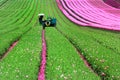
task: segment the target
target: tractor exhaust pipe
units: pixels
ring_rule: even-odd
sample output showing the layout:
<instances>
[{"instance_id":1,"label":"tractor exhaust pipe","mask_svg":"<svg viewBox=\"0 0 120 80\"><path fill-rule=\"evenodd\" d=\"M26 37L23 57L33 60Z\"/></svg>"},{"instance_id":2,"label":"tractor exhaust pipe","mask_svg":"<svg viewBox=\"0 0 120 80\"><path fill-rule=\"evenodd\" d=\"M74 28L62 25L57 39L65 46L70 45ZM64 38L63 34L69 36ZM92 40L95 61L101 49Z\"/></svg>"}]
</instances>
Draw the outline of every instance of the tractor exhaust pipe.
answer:
<instances>
[{"instance_id":1,"label":"tractor exhaust pipe","mask_svg":"<svg viewBox=\"0 0 120 80\"><path fill-rule=\"evenodd\" d=\"M42 24L43 19L44 15L45 14L38 14L40 24L41 23Z\"/></svg>"}]
</instances>

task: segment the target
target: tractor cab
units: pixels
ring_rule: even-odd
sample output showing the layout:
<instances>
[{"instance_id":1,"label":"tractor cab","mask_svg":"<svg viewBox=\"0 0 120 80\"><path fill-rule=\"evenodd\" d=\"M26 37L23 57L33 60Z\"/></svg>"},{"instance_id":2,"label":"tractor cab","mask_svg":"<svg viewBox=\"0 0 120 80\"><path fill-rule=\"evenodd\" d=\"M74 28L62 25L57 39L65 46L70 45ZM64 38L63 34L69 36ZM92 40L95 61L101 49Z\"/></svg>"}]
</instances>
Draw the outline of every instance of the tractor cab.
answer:
<instances>
[{"instance_id":1,"label":"tractor cab","mask_svg":"<svg viewBox=\"0 0 120 80\"><path fill-rule=\"evenodd\" d=\"M44 14L40 14L38 15L39 17L39 22L42 26L44 30L45 28L46 27L56 27L56 18L47 17L46 21L45 19L44 21Z\"/></svg>"}]
</instances>

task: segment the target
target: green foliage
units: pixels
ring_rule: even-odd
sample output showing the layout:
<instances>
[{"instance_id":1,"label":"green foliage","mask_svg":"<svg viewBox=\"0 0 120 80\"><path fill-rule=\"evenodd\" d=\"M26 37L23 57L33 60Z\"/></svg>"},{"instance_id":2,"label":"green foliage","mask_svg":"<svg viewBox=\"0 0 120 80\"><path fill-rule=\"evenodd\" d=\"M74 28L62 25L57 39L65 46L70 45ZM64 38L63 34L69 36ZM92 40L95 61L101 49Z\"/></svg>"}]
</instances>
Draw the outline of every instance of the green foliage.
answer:
<instances>
[{"instance_id":1,"label":"green foliage","mask_svg":"<svg viewBox=\"0 0 120 80\"><path fill-rule=\"evenodd\" d=\"M87 27L81 27L77 25L75 25L71 22L65 17L62 14L58 9L58 8L55 7L57 5L55 5L53 10L53 15L57 18L59 23L58 23L57 27L58 31L59 31L78 49L86 58L91 65L95 72L98 73L99 76L101 76L101 78L107 80L111 79L118 80L120 79L120 77L119 70L120 72L119 65L119 61L120 55L119 57L120 45L120 37L119 39L120 32L109 31L105 30L95 29Z\"/></svg>"},{"instance_id":2,"label":"green foliage","mask_svg":"<svg viewBox=\"0 0 120 80\"><path fill-rule=\"evenodd\" d=\"M18 40L18 42L16 46L12 49L4 59L0 60L0 80L35 80L37 79L40 63L41 57L40 59L40 54L42 49L41 45L41 28L36 21L38 20L38 15L40 8L39 1L37 0L25 0L21 1L15 0L10 0L6 3L6 6L2 6L2 7L0 10L4 13L0 13L0 17L2 21L0 23L0 57L7 51L10 46L10 45L14 43L14 41Z\"/></svg>"},{"instance_id":3,"label":"green foliage","mask_svg":"<svg viewBox=\"0 0 120 80\"><path fill-rule=\"evenodd\" d=\"M79 53L78 53L73 45L60 33L54 28L53 29L49 28L47 29L46 27L46 33L47 49L47 57L46 74L46 79L49 80L53 80L51 79L58 80L100 80L100 77L96 76L95 73L94 73L86 66L85 65L82 59L81 58Z\"/></svg>"},{"instance_id":4,"label":"green foliage","mask_svg":"<svg viewBox=\"0 0 120 80\"><path fill-rule=\"evenodd\" d=\"M7 15L10 14L9 18L10 16L10 18L6 19L6 17L2 17L5 18L6 21L4 21L1 23L0 24L0 29L1 27L0 32L0 57L2 56L13 42L17 40L28 31L29 31L34 24L36 24L37 16L37 15L39 12L39 5L36 4L38 3L37 0L35 1L29 1L29 0L26 2L26 6L28 3L29 7L28 5L26 9L22 9L21 11L21 7L19 11L18 9L17 11L18 12L11 15L9 12ZM20 19L16 22L13 21L12 23L11 18L14 19L17 19L14 17L18 16L19 18ZM14 6L13 6L9 9L8 7L8 10L6 8L6 12L10 10L12 9L13 10L15 6L17 7L17 5ZM19 2L16 1L16 3L20 3L22 4L25 3L21 1ZM4 26L5 22L6 24L6 29ZM33 6L29 5L31 4L35 4ZM23 7L24 7L24 5L20 5ZM20 15L15 15L18 14ZM17 8L19 9L19 7ZM22 13L23 11L23 15ZM29 11L29 15L28 13ZM2 14L4 14L3 12ZM21 22L22 20L22 24ZM11 4L12 6L12 3ZM27 17L24 17L25 16ZM10 21L7 21L8 20Z\"/></svg>"},{"instance_id":5,"label":"green foliage","mask_svg":"<svg viewBox=\"0 0 120 80\"><path fill-rule=\"evenodd\" d=\"M5 58L0 61L0 80L33 80L37 79L39 66L40 66L40 61L41 59L40 54L42 49L41 38L41 26L38 26L38 13L43 13L47 16L49 16L57 18L57 28L47 28L45 29L46 35L45 33L47 44L47 55L46 76L46 80L96 80L100 80L100 76L102 80L119 80L120 78L120 71L119 67L120 63L119 64L120 54L120 32L109 31L87 27L82 27L77 25L70 21L62 14L58 8L56 3L55 0L9 0L5 2L7 0L1 0L0 5L3 4L0 8L0 58L7 51L10 46L14 41L18 40L18 43L13 49ZM86 67L83 61L80 57L80 56L76 50L76 49L80 51L90 64L94 71L93 73L90 69ZM98 74L98 76L96 76L94 72Z\"/></svg>"},{"instance_id":6,"label":"green foliage","mask_svg":"<svg viewBox=\"0 0 120 80\"><path fill-rule=\"evenodd\" d=\"M58 80L100 80L100 77L99 76L95 76L97 75L85 65L81 57L80 56L80 55L72 44L58 31L57 32L56 28L47 28L45 29L46 33L45 31L46 35L45 33L47 44L47 57L46 74L46 79L49 80L53 80L51 79ZM43 12L51 16L55 16L55 13L54 15L52 8L53 10L53 6L49 5L54 3L51 2L53 1L49 1L45 0L44 1L41 5L45 5L47 4L47 6L44 6L44 9L46 10L49 6L49 10L45 11L43 9L42 13ZM59 27L59 24L56 26ZM47 3L48 1L49 3L48 5ZM58 18L57 18L58 20L60 19Z\"/></svg>"},{"instance_id":7,"label":"green foliage","mask_svg":"<svg viewBox=\"0 0 120 80\"><path fill-rule=\"evenodd\" d=\"M9 53L0 63L0 79L3 80L7 80L9 77L9 80L36 80L37 78L38 73L40 64L40 53L41 53L40 51L42 47L41 46L42 42L41 41L41 28L38 26L33 28L21 38L18 43L14 49L10 52Z\"/></svg>"}]
</instances>

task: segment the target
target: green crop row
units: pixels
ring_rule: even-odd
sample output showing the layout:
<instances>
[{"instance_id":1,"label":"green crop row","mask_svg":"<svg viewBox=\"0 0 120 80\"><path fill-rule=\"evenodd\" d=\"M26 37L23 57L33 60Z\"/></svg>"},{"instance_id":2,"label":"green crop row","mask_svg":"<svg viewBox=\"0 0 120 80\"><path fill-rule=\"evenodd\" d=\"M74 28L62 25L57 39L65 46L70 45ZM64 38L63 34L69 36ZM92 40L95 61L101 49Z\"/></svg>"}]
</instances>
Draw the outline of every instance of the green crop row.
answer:
<instances>
[{"instance_id":1,"label":"green crop row","mask_svg":"<svg viewBox=\"0 0 120 80\"><path fill-rule=\"evenodd\" d=\"M47 45L47 56L46 75L46 79L49 80L100 80L100 76L102 80L119 80L120 78L119 60L120 56L119 57L120 51L120 44L119 46L120 40L120 32L107 31L105 30L91 28L87 27L83 27L76 25L67 19L61 12L58 8L55 0L8 0L4 5L0 6L0 58L3 55L14 41L18 40L17 44L13 49L5 58L0 61L0 80L33 80L37 79L40 64L41 39L41 27L38 26L38 18L37 20L39 11L40 12L45 14L45 17L49 16L58 18L57 19L57 28L47 28L45 29L45 33ZM77 50L82 53L82 54L87 60L91 65L92 69L99 75L97 77L91 70L86 67L83 61L77 51ZM3 3L1 2L0 2L1 5ZM32 26L37 26L35 27Z\"/></svg>"},{"instance_id":2,"label":"green crop row","mask_svg":"<svg viewBox=\"0 0 120 80\"><path fill-rule=\"evenodd\" d=\"M9 22L8 19L12 16L10 15L15 15L15 12L17 12L17 9L20 10L17 8L21 7L23 5L19 5L15 3L18 1L14 0L16 1L11 1L11 0L7 2L5 6L0 9L1 13L0 12L1 25L4 21L8 21L7 23L11 22L13 20L9 20ZM13 7L14 7L14 8L13 9ZM18 6L19 6L19 7L18 7Z\"/></svg>"},{"instance_id":3,"label":"green crop row","mask_svg":"<svg viewBox=\"0 0 120 80\"><path fill-rule=\"evenodd\" d=\"M20 15L21 15L22 12L24 12L25 10L22 10L23 11L19 10L19 8L18 9L19 11L17 11L17 13L14 13L14 12L16 12L15 10L13 11L13 13L12 13L12 17L11 14L9 13L9 11L14 9L14 7L17 7L16 5L11 7L10 9L7 10L7 9L5 9L6 12L1 13L4 14L4 13L9 13L9 14L7 14L7 16L6 15L5 16L4 15L2 19L4 19L4 20L2 20L2 23L0 23L2 25L0 27L1 31L0 31L2 34L5 33L5 30L7 32L7 31L13 30L11 29L13 26L14 28L18 28L18 26L20 26L20 25L16 25L17 22L12 23L12 21L16 20L17 17L16 17L16 14L18 14L19 13L19 15L17 15L17 16L20 16L20 18L22 18ZM21 7L18 5L19 7ZM14 27L15 25L16 27ZM20 2L19 2L20 3ZM29 6L28 6L29 7ZM25 13L24 14L25 14ZM23 15L22 15L23 16ZM6 16L6 17L5 17ZM11 24L10 23L11 23ZM2 32L3 32L3 33Z\"/></svg>"},{"instance_id":4,"label":"green crop row","mask_svg":"<svg viewBox=\"0 0 120 80\"><path fill-rule=\"evenodd\" d=\"M13 49L11 52L9 52L7 56L1 61L0 62L0 80L9 80L7 79L12 80L37 80L38 74L40 63L41 57L40 59L41 47L42 44L41 39L41 28L39 26L35 26L37 27L34 27L28 32L24 35L22 37L17 44Z\"/></svg>"},{"instance_id":5,"label":"green crop row","mask_svg":"<svg viewBox=\"0 0 120 80\"><path fill-rule=\"evenodd\" d=\"M25 0L26 5L24 5L28 7L28 8L21 10L22 6L21 8L18 8L18 12L15 12L14 15L11 15L10 18L16 19L15 16L21 18L15 24L14 21L11 21L7 24L5 25L8 25L8 30L7 31L5 27L5 29L0 31L1 34L0 39L0 52L2 56L3 54L3 53L7 51L7 48L9 48L11 44L12 43L17 40L19 40L18 41L17 45L13 48L13 50L9 52L7 56L0 61L0 80L32 80L36 80L38 76L38 74L40 63L41 57L40 59L41 47L42 43L41 42L41 27L38 26L38 22L36 22L38 17L39 16L37 16L40 10L40 5L37 4L41 3L37 0L32 1L28 0L27 1ZM21 3L17 0L16 3L16 4L20 4ZM11 30L12 27L15 30ZM5 20L4 23L8 21L6 20ZM10 23L11 25L10 27L9 25ZM21 13L19 12L24 12L22 13L20 14ZM17 15L15 14L19 14L19 15ZM4 26L0 26L1 27L3 27ZM1 24L3 24L2 22ZM30 4L27 4L28 3ZM16 6L17 8L17 5Z\"/></svg>"},{"instance_id":6,"label":"green crop row","mask_svg":"<svg viewBox=\"0 0 120 80\"><path fill-rule=\"evenodd\" d=\"M20 23L22 24L16 25L16 23L12 25L11 26L13 27L8 27L8 29L4 28L4 30L1 30L0 33L1 33L0 40L0 56L2 56L13 42L17 40L27 31L31 28L31 25L32 27L35 23L37 19L37 15L39 11L40 7L39 9L39 6L37 6L37 0L32 2L34 2L34 7L32 8L28 8L29 10L27 11L32 10L30 14L29 15L25 13L23 14L29 17L26 18L25 16L24 19L26 19L23 23L26 23L24 24ZM1 28L2 26L3 25L0 26ZM13 29L13 30L10 29L14 28ZM36 7L35 5L36 3Z\"/></svg>"},{"instance_id":7,"label":"green crop row","mask_svg":"<svg viewBox=\"0 0 120 80\"><path fill-rule=\"evenodd\" d=\"M107 48L110 49L115 53L120 55L120 38L116 37L111 37L111 35L110 35L106 37L106 35L100 34L94 34L94 32L90 32L89 35L94 36L92 37L102 45ZM92 33L92 34L91 35L91 33Z\"/></svg>"},{"instance_id":8,"label":"green crop row","mask_svg":"<svg viewBox=\"0 0 120 80\"><path fill-rule=\"evenodd\" d=\"M47 49L47 57L46 74L46 80L53 80L51 79L58 80L100 80L100 77L99 77L86 66L85 65L82 59L81 58L79 53L77 53L77 52L73 45L60 33L54 28L55 29L48 28L47 30L46 28L46 33Z\"/></svg>"},{"instance_id":9,"label":"green crop row","mask_svg":"<svg viewBox=\"0 0 120 80\"><path fill-rule=\"evenodd\" d=\"M17 8L17 4L15 4L17 2L16 0L15 1L11 1L9 0L9 1L7 1L6 5L4 5L4 6L0 7L0 10L4 13L0 13L0 15L2 17L6 16L7 18L8 16L14 13L11 13L11 9L13 9L12 7L14 6L16 6L14 10ZM10 11L8 12L9 9ZM8 13L9 15L7 15ZM18 4L20 6L19 4ZM10 13L11 13L11 14Z\"/></svg>"},{"instance_id":10,"label":"green crop row","mask_svg":"<svg viewBox=\"0 0 120 80\"><path fill-rule=\"evenodd\" d=\"M51 15L51 16L55 16L57 18L58 22L57 27L58 31L59 31L74 45L86 58L91 65L95 72L97 72L100 77L106 80L112 79L117 80L119 80L120 78L120 77L119 70L120 72L119 65L119 59L120 57L118 53L119 47L120 46L119 43L120 41L119 36L117 37L116 35L119 35L120 33L118 32L107 31L103 30L99 30L87 27L81 27L77 25L75 25L64 16L63 15L60 11L61 10L58 10L57 6L53 1L52 5L53 3L54 5L52 9L53 11ZM104 34L103 36L98 33ZM111 45L108 44L112 43L111 44ZM114 38L111 37L113 37L114 35ZM100 32L97 32L98 31ZM114 49L111 49L112 48Z\"/></svg>"},{"instance_id":11,"label":"green crop row","mask_svg":"<svg viewBox=\"0 0 120 80\"><path fill-rule=\"evenodd\" d=\"M5 5L8 0L1 0L0 3L0 7L4 5L4 3Z\"/></svg>"},{"instance_id":12,"label":"green crop row","mask_svg":"<svg viewBox=\"0 0 120 80\"><path fill-rule=\"evenodd\" d=\"M83 61L81 57L80 56L80 55L72 44L59 32L54 28L46 28L45 31L46 40L47 44L47 57L46 74L46 80L100 80L100 77L99 77L86 66ZM50 1L46 0L43 1L41 0L41 5L43 5L43 10L40 12L42 12L46 15L53 17L54 17L54 16L51 4L55 4ZM57 28L59 25L58 23Z\"/></svg>"},{"instance_id":13,"label":"green crop row","mask_svg":"<svg viewBox=\"0 0 120 80\"><path fill-rule=\"evenodd\" d=\"M6 19L4 19L5 21L3 23L1 23L2 24L2 27L4 31L4 27L6 27L6 29L5 29L6 31L12 30L12 29L17 28L19 26L23 25L21 22L26 22L24 21L26 18L29 18L29 17L24 17L24 16L29 16L27 14L30 12L30 7L32 3L31 1L27 1L27 2L30 2L29 4L29 6L27 6L25 10L21 10L21 9L19 10L19 8L18 9L19 11L17 11L18 12L13 14L14 14ZM26 5L28 5L28 3ZM12 21L10 21L11 19ZM16 27L13 27L16 26ZM34 3L34 2L33 3ZM12 8L13 9L13 8ZM4 17L5 18L5 17ZM7 29L7 30L6 30Z\"/></svg>"}]
</instances>

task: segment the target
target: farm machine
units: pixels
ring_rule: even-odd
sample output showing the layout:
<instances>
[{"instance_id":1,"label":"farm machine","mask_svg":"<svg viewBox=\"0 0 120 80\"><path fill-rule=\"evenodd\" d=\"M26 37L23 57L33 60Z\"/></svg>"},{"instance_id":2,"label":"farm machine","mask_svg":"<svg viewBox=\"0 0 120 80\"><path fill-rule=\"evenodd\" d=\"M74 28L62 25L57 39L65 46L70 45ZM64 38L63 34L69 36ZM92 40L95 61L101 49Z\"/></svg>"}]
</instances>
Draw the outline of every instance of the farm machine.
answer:
<instances>
[{"instance_id":1,"label":"farm machine","mask_svg":"<svg viewBox=\"0 0 120 80\"><path fill-rule=\"evenodd\" d=\"M56 18L47 17L46 21L45 19L44 21L44 14L40 14L38 15L39 17L39 22L42 26L44 30L45 28L46 27L56 27Z\"/></svg>"}]
</instances>

